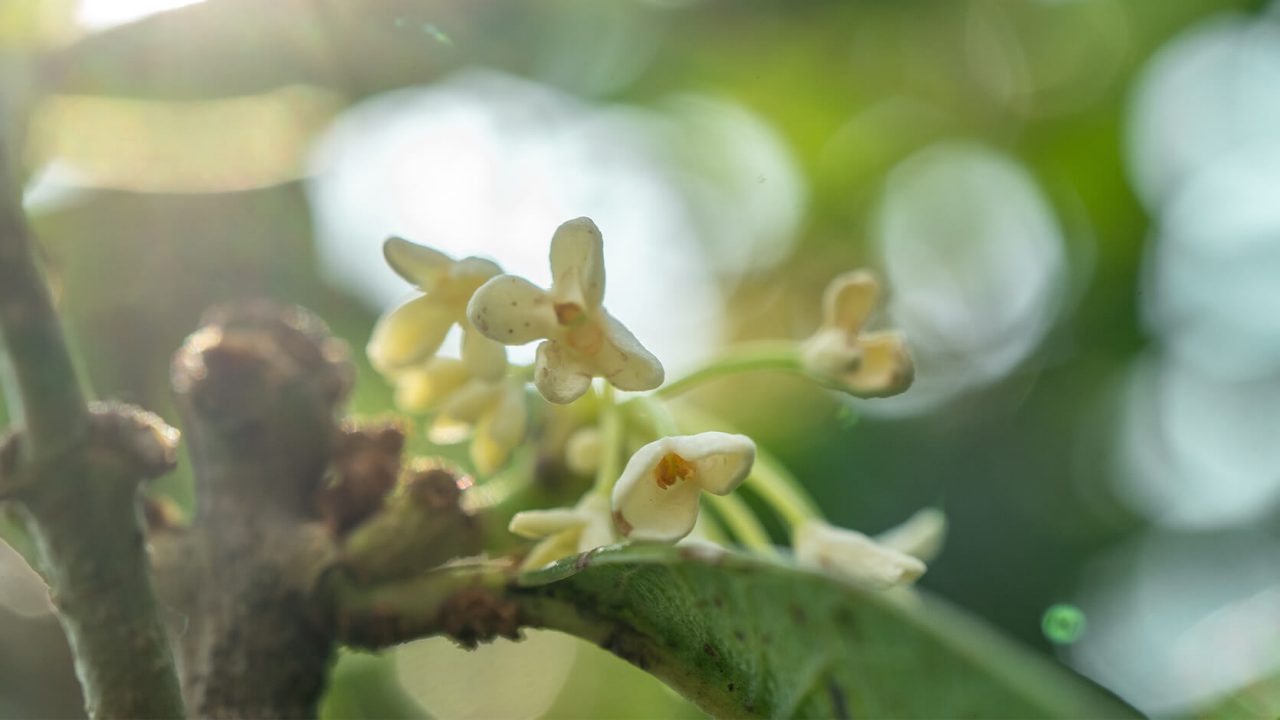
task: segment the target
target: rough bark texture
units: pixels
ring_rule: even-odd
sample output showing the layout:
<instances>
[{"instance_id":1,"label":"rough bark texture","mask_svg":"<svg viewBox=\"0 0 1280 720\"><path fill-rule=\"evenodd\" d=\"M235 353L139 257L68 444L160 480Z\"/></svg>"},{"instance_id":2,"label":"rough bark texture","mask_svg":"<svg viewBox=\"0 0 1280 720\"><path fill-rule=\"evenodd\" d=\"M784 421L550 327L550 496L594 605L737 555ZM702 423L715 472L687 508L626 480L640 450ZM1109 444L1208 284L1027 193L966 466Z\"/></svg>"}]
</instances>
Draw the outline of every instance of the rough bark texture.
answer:
<instances>
[{"instance_id":1,"label":"rough bark texture","mask_svg":"<svg viewBox=\"0 0 1280 720\"><path fill-rule=\"evenodd\" d=\"M73 368L53 303L36 259L35 248L20 207L18 185L9 178L10 165L0 143L0 331L18 387L8 389L21 411L21 431L12 435L0 455L0 499L20 502L76 661L76 670L85 694L86 708L91 717L175 717L183 713L168 644L157 614L137 512L138 483L170 468L175 435L153 416L121 406L89 407Z\"/></svg>"},{"instance_id":2,"label":"rough bark texture","mask_svg":"<svg viewBox=\"0 0 1280 720\"><path fill-rule=\"evenodd\" d=\"M402 468L403 429L393 423L361 427L336 422L337 413L353 378L344 345L330 337L321 323L302 310L253 304L214 310L174 358L172 374L196 475L197 507L192 525L184 530L157 513L152 539L153 560L163 597L175 611L171 623L184 696L193 716L219 718L314 717L337 642L328 587L334 575L353 580L411 573L477 549L479 534L475 522L458 508L457 476L439 467Z\"/></svg>"},{"instance_id":3,"label":"rough bark texture","mask_svg":"<svg viewBox=\"0 0 1280 720\"><path fill-rule=\"evenodd\" d=\"M184 694L192 714L201 717L313 717L335 645L321 618L308 611L308 600L318 572L333 560L334 549L328 532L312 511L316 494L323 485L336 426L334 412L352 380L344 349L325 334L324 329L302 311L280 311L261 305L214 311L174 358L172 379L182 412L197 483L197 511L189 530L160 529L152 539L155 565L165 598L178 611L172 622Z\"/></svg>"}]
</instances>

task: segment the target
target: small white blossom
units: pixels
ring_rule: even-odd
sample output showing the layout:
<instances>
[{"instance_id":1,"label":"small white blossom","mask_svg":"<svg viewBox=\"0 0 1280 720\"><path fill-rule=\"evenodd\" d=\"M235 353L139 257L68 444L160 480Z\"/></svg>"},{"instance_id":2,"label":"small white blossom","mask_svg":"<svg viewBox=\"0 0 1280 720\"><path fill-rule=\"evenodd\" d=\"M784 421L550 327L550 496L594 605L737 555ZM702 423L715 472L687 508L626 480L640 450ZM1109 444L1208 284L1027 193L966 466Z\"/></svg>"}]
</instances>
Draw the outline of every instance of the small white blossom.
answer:
<instances>
[{"instance_id":1,"label":"small white blossom","mask_svg":"<svg viewBox=\"0 0 1280 720\"><path fill-rule=\"evenodd\" d=\"M437 352L450 328L464 319L468 302L477 288L501 272L499 266L488 260L472 257L456 261L439 251L398 238L389 238L384 245L384 254L388 263L400 276L414 285L425 294L401 305L379 319L367 347L367 354L376 370L386 374L424 363ZM474 334L465 324L463 333Z\"/></svg>"},{"instance_id":2,"label":"small white blossom","mask_svg":"<svg viewBox=\"0 0 1280 720\"><path fill-rule=\"evenodd\" d=\"M700 494L704 491L718 495L726 495L740 485L749 473L755 458L755 444L747 436L717 432L706 432L690 436L666 437L645 445L632 456L614 488L612 497L615 526L623 536L637 540L674 542L690 534L698 517Z\"/></svg>"},{"instance_id":3,"label":"small white blossom","mask_svg":"<svg viewBox=\"0 0 1280 720\"><path fill-rule=\"evenodd\" d=\"M492 278L477 290L468 307L468 317L475 328L491 339L509 345L519 345L544 338L536 352L535 385L546 399L555 403L569 403L585 394L594 376L600 376L619 389L637 391L658 388L664 377L662 365L628 330L602 307L605 282L602 237L594 223L586 217L568 221L559 227L552 238L550 257L553 280L550 290L544 290L519 277L507 274Z\"/></svg>"},{"instance_id":4,"label":"small white blossom","mask_svg":"<svg viewBox=\"0 0 1280 720\"><path fill-rule=\"evenodd\" d=\"M540 540L525 558L523 565L526 569L540 568L561 558L611 544L617 541L608 500L595 493L589 493L573 508L559 508L518 512L512 519L509 525L510 531L523 537Z\"/></svg>"},{"instance_id":5,"label":"small white blossom","mask_svg":"<svg viewBox=\"0 0 1280 720\"><path fill-rule=\"evenodd\" d=\"M802 346L802 360L809 371L838 381L852 394L864 397L884 397L902 392L912 383L914 368L901 334L893 331L861 332L878 301L879 285L874 276L864 269L839 275L828 286L824 295L823 324Z\"/></svg>"},{"instance_id":6,"label":"small white blossom","mask_svg":"<svg viewBox=\"0 0 1280 720\"><path fill-rule=\"evenodd\" d=\"M919 578L927 568L920 559L877 542L861 533L833 526L813 518L795 529L792 546L797 563L840 579L877 590L908 584Z\"/></svg>"}]
</instances>

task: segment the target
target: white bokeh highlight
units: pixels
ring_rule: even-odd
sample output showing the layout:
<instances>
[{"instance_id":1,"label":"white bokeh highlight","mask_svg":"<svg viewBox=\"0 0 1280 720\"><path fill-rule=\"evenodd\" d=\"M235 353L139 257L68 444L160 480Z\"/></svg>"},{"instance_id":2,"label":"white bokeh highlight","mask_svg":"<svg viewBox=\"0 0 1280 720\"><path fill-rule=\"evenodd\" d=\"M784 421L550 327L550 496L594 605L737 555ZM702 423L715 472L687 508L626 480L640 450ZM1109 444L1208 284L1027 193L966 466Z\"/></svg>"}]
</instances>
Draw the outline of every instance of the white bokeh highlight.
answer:
<instances>
[{"instance_id":1,"label":"white bokeh highlight","mask_svg":"<svg viewBox=\"0 0 1280 720\"><path fill-rule=\"evenodd\" d=\"M718 275L748 264L741 258L769 258L783 254L799 220L803 192L791 159L767 127L740 108L704 98L677 98L670 113L615 106L596 106L542 85L487 71L472 70L427 88L408 89L376 97L344 113L320 144L309 190L316 222L322 269L330 279L381 308L405 298L408 289L382 262L378 246L387 235L399 235L457 256L479 255L497 260L505 271L546 287L550 281L547 259L552 232L563 220L591 216L603 232L608 281L605 305L672 371L707 357L719 342L721 311L716 284ZM717 134L711 127L721 127L721 145L702 147L713 167L750 167L777 184L766 199L759 190L717 183L709 174L687 166L677 148L694 146L698 137ZM512 349L513 361L529 362L533 345ZM732 247L723 259L714 249ZM760 249L780 245L773 256Z\"/></svg>"},{"instance_id":2,"label":"white bokeh highlight","mask_svg":"<svg viewBox=\"0 0 1280 720\"><path fill-rule=\"evenodd\" d=\"M1052 208L1028 172L1007 155L974 143L946 142L926 148L901 163L889 176L874 232L883 261L889 295L887 325L903 332L917 367L913 386L902 395L865 404L865 412L897 414L925 412L972 388L991 383L1007 375L1036 348L1059 313L1066 269L1062 232Z\"/></svg>"}]
</instances>

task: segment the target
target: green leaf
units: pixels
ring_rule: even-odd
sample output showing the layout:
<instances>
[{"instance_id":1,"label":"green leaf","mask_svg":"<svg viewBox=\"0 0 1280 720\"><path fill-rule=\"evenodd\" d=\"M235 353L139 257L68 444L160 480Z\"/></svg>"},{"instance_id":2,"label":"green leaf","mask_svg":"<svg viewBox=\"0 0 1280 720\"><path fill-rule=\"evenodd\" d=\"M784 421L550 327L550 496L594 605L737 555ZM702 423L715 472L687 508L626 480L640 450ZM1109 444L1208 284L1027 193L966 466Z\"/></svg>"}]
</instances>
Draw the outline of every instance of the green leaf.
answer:
<instances>
[{"instance_id":1,"label":"green leaf","mask_svg":"<svg viewBox=\"0 0 1280 720\"><path fill-rule=\"evenodd\" d=\"M740 555L693 548L633 547L595 551L522 576L516 593L534 623L588 638L658 677L714 715L721 717L1086 717L1133 717L1137 713L1066 671L1003 638L949 604L916 591L873 594L790 566Z\"/></svg>"}]
</instances>

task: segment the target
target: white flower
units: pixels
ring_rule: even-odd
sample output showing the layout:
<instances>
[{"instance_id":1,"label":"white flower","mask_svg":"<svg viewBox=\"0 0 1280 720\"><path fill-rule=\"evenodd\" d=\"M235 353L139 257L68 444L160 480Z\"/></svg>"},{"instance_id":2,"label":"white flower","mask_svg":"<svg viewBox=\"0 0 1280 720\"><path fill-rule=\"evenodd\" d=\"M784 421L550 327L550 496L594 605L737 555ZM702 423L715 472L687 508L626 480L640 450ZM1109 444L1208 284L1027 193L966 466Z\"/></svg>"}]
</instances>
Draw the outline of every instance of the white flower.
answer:
<instances>
[{"instance_id":1,"label":"white flower","mask_svg":"<svg viewBox=\"0 0 1280 720\"><path fill-rule=\"evenodd\" d=\"M416 286L425 294L401 305L379 319L367 347L368 357L377 371L387 374L423 363L436 353L452 325L465 318L467 305L475 290L488 280L501 272L499 266L488 260L472 257L457 261L438 251L398 238L389 238L384 245L384 255L389 265L403 278ZM469 329L464 324L464 333L470 334Z\"/></svg>"},{"instance_id":2,"label":"white flower","mask_svg":"<svg viewBox=\"0 0 1280 720\"><path fill-rule=\"evenodd\" d=\"M879 285L874 276L863 269L839 275L828 286L824 294L823 323L816 333L802 344L802 361L809 372L838 381L852 394L864 397L882 397L897 394L907 389L912 382L914 370L901 333L889 331L862 333L863 328L878 300Z\"/></svg>"},{"instance_id":3,"label":"white flower","mask_svg":"<svg viewBox=\"0 0 1280 720\"><path fill-rule=\"evenodd\" d=\"M691 533L697 520L701 491L725 496L742 483L749 473L755 458L755 443L745 436L718 432L707 432L689 436L666 437L645 445L632 456L612 492L614 525L623 536L637 540L674 542Z\"/></svg>"},{"instance_id":4,"label":"white flower","mask_svg":"<svg viewBox=\"0 0 1280 720\"><path fill-rule=\"evenodd\" d=\"M878 590L911 583L925 572L926 566L920 559L877 542L861 533L833 526L813 518L796 528L792 543L797 563L802 566L812 568L834 577Z\"/></svg>"},{"instance_id":5,"label":"white flower","mask_svg":"<svg viewBox=\"0 0 1280 720\"><path fill-rule=\"evenodd\" d=\"M542 567L566 556L587 551L613 543L617 540L607 499L595 493L589 493L573 508L559 508L518 512L512 519L509 525L510 531L523 537L540 540L525 558L523 568L534 569Z\"/></svg>"},{"instance_id":6,"label":"white flower","mask_svg":"<svg viewBox=\"0 0 1280 720\"><path fill-rule=\"evenodd\" d=\"M628 330L602 307L605 279L601 233L590 219L584 217L566 222L557 229L551 243L550 260L553 278L551 290L544 290L519 277L504 274L491 279L478 289L468 305L468 317L475 328L491 339L509 345L518 345L545 338L536 350L535 384L542 395L553 403L568 403L584 395L593 377L600 376L619 389L636 391L656 388L663 382L663 366Z\"/></svg>"}]
</instances>

